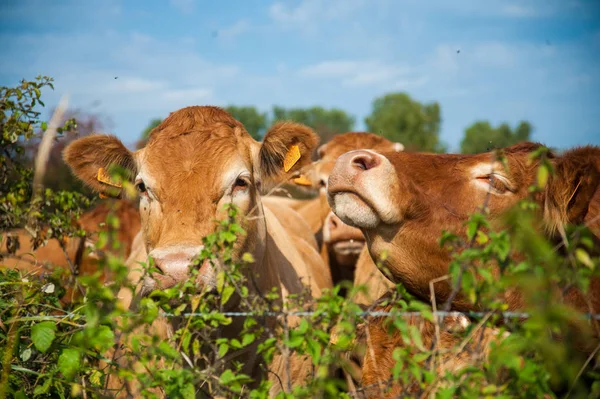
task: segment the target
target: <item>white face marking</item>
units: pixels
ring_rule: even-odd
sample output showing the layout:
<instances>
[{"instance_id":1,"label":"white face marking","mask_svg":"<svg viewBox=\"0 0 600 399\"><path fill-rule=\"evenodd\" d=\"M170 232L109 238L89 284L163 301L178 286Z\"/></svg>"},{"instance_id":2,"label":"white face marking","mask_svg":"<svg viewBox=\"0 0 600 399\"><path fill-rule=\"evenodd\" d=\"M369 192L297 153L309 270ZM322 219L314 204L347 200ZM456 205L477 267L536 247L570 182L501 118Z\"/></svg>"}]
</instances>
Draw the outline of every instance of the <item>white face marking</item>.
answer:
<instances>
[{"instance_id":1,"label":"white face marking","mask_svg":"<svg viewBox=\"0 0 600 399\"><path fill-rule=\"evenodd\" d=\"M379 217L373 209L364 203L365 202L356 195L352 193L342 193L335 195L333 209L337 216L345 223L353 227L366 228L373 228L377 226L380 220Z\"/></svg>"},{"instance_id":2,"label":"white face marking","mask_svg":"<svg viewBox=\"0 0 600 399\"><path fill-rule=\"evenodd\" d=\"M503 175L504 169L503 165L498 162L493 163L491 162L486 162L475 165L470 170L472 181L475 186L494 195L503 195L511 192L502 193L497 191L486 182L482 177L489 175L493 175L493 178L503 183L510 189L512 186L508 178Z\"/></svg>"},{"instance_id":3,"label":"white face marking","mask_svg":"<svg viewBox=\"0 0 600 399\"><path fill-rule=\"evenodd\" d=\"M147 196L140 193L139 194L141 200L146 201L150 199L156 200L157 199L153 191L156 189L156 180L146 171L142 167L136 176L134 182L141 180L144 184L146 188L147 192Z\"/></svg>"},{"instance_id":4,"label":"white face marking","mask_svg":"<svg viewBox=\"0 0 600 399\"><path fill-rule=\"evenodd\" d=\"M250 179L251 175L250 171L247 168L242 161L237 160L228 165L229 167L222 177L222 184L221 188L225 195L231 195L233 186L235 182L238 178L243 178ZM247 193L248 189L244 191L240 191L238 194Z\"/></svg>"}]
</instances>

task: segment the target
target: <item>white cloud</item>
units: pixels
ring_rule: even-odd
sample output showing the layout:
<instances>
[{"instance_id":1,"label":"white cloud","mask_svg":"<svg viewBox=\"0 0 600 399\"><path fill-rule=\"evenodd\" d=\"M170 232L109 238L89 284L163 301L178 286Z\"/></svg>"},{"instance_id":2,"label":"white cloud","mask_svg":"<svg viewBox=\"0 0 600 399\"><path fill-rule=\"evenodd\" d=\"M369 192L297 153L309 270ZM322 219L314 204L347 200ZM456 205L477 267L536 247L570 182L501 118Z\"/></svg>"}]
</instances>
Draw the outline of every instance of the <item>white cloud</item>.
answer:
<instances>
[{"instance_id":1,"label":"white cloud","mask_svg":"<svg viewBox=\"0 0 600 399\"><path fill-rule=\"evenodd\" d=\"M406 66L383 63L379 61L364 61L336 60L334 61L326 61L313 65L305 67L298 72L299 76L323 79L340 79L342 85L351 87L371 85L385 83L392 83L401 76L405 76L412 72L410 68Z\"/></svg>"},{"instance_id":2,"label":"white cloud","mask_svg":"<svg viewBox=\"0 0 600 399\"><path fill-rule=\"evenodd\" d=\"M249 31L251 26L248 20L242 19L232 25L228 27L218 30L218 37L227 40L231 40L240 35Z\"/></svg>"},{"instance_id":3,"label":"white cloud","mask_svg":"<svg viewBox=\"0 0 600 399\"><path fill-rule=\"evenodd\" d=\"M544 14L543 8L534 9L536 8L526 6L519 4L507 4L502 6L500 10L501 13L508 16L519 17L534 17L539 16Z\"/></svg>"},{"instance_id":4,"label":"white cloud","mask_svg":"<svg viewBox=\"0 0 600 399\"><path fill-rule=\"evenodd\" d=\"M166 100L171 102L178 103L182 103L186 105L190 105L195 103L202 102L210 101L212 97L212 92L210 89L202 88L189 88L187 89L182 89L168 90L161 94Z\"/></svg>"},{"instance_id":5,"label":"white cloud","mask_svg":"<svg viewBox=\"0 0 600 399\"><path fill-rule=\"evenodd\" d=\"M165 89L168 86L166 82L162 81L149 80L147 79L136 77L118 77L118 76L106 86L105 91L109 93L132 94L144 93L161 90Z\"/></svg>"},{"instance_id":6,"label":"white cloud","mask_svg":"<svg viewBox=\"0 0 600 399\"><path fill-rule=\"evenodd\" d=\"M335 20L343 20L371 2L367 0L302 0L296 7L287 5L283 2L275 2L269 8L268 13L273 22L280 28L284 30L291 30L296 29L306 33L316 33L320 28L324 22Z\"/></svg>"},{"instance_id":7,"label":"white cloud","mask_svg":"<svg viewBox=\"0 0 600 399\"><path fill-rule=\"evenodd\" d=\"M181 12L185 14L189 14L193 12L195 7L195 0L169 0L172 6L179 10Z\"/></svg>"}]
</instances>

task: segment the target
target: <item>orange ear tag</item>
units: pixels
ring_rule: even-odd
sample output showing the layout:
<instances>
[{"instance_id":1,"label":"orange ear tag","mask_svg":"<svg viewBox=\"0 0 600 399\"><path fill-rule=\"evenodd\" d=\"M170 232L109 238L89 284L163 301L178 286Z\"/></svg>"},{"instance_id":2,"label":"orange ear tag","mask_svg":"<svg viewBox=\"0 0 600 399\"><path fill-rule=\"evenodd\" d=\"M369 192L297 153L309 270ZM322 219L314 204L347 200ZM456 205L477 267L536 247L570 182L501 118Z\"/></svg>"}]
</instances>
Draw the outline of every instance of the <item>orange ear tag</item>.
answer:
<instances>
[{"instance_id":1,"label":"orange ear tag","mask_svg":"<svg viewBox=\"0 0 600 399\"><path fill-rule=\"evenodd\" d=\"M301 156L298 145L292 145L289 149L284 160L284 171L287 172L294 166L301 157Z\"/></svg>"},{"instance_id":2,"label":"orange ear tag","mask_svg":"<svg viewBox=\"0 0 600 399\"><path fill-rule=\"evenodd\" d=\"M300 176L294 179L293 180L294 183L300 185L307 186L311 186L312 184L312 182L304 175L300 175Z\"/></svg>"},{"instance_id":3,"label":"orange ear tag","mask_svg":"<svg viewBox=\"0 0 600 399\"><path fill-rule=\"evenodd\" d=\"M113 182L110 178L110 176L105 172L104 168L99 168L98 170L97 179L98 181L114 187L121 188L122 186L121 184Z\"/></svg>"}]
</instances>

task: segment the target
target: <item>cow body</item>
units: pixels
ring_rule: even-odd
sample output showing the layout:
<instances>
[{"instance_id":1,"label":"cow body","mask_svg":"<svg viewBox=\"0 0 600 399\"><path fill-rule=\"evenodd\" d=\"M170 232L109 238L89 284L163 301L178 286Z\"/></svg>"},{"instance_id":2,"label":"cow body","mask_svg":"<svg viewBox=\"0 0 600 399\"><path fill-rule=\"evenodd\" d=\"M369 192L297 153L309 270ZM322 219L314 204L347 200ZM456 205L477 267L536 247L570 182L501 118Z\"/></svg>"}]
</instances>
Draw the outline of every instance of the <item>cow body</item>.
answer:
<instances>
[{"instance_id":1,"label":"cow body","mask_svg":"<svg viewBox=\"0 0 600 399\"><path fill-rule=\"evenodd\" d=\"M106 270L99 270L99 262L100 254L96 252L95 244L99 233L113 231L105 223L108 215L111 214L118 219L118 225L114 230L116 236L108 235L108 239L102 250L125 260L131 253L135 235L140 231L140 220L138 208L130 201L120 200L118 201L104 201L91 209L83 213L75 223L88 234L84 237L78 237L66 238L62 244L56 239L50 239L46 244L34 249L31 235L24 229L19 229L5 234L0 247L0 251L6 252L6 236L15 235L19 237L20 247L14 255L5 257L1 262L2 267L19 269L27 272L31 275L42 275L51 273L58 268L67 270L70 274L84 276L100 272L100 281L106 281L110 276L106 275ZM65 303L71 302L76 292L71 284L67 288L67 292L61 300Z\"/></svg>"},{"instance_id":2,"label":"cow body","mask_svg":"<svg viewBox=\"0 0 600 399\"><path fill-rule=\"evenodd\" d=\"M129 280L139 285L138 296L143 296L158 288L169 288L189 277L189 264L202 248L202 239L216 230L218 221L227 217L224 206L232 202L241 213L239 223L247 234L237 236L232 255L233 261L240 262L244 253L251 253L254 259L245 272L251 284L247 287L251 295L275 290L280 296L278 305L282 306L291 294L297 295L308 292L309 297L318 297L324 288L331 288L331 281L317 252L310 234L294 215L283 215L281 208L263 203L261 195L278 182L289 179L310 161L310 154L319 142L316 134L305 126L289 122L278 123L267 132L262 143L254 141L240 123L219 107L186 107L173 113L151 132L147 145L136 152L130 152L113 136L94 135L73 142L64 152L65 161L82 180L100 192L110 189L96 180L97 169L116 165L124 168L139 192L142 229L139 239L145 248L136 248L127 263L133 266L136 260L152 257L162 273L142 277L139 269L132 267ZM256 384L265 377L255 349L260 339L248 350L243 350L236 359L245 363L244 372L256 378ZM199 266L197 284L201 290L215 290L217 273L224 265L206 261ZM235 322L219 331L222 336L235 335L241 329ZM120 292L121 301L136 303L127 293ZM267 317L266 328L275 328L276 319ZM303 382L294 376L289 376L294 384ZM291 327L298 321L289 320Z\"/></svg>"},{"instance_id":3,"label":"cow body","mask_svg":"<svg viewBox=\"0 0 600 399\"><path fill-rule=\"evenodd\" d=\"M528 194L528 189L536 179L537 163L528 161L528 154L541 146L531 143L523 143L504 149L508 169L490 153L469 155L379 152L365 150L348 152L338 159L329 179L328 199L335 213L345 222L361 229L367 238L367 245L373 258L380 259L385 252L387 256L381 263L389 271L394 282L401 283L414 295L425 301L430 301L430 282L448 274L450 253L439 245L439 238L443 230L464 236L464 225L470 214L483 204L487 204L491 226L502 226L503 214ZM547 237L552 240L560 239L560 232L567 223L589 223L593 230L593 222L597 227L600 175L600 147L585 147L566 152L560 156L548 154L556 172L537 199L542 211L540 219ZM563 294L563 302L581 312L600 313L600 280L592 277L588 293L584 294L572 287ZM507 290L504 297L510 311L522 309L525 305L519 291ZM450 298L451 287L447 280L435 284L435 299L439 305ZM459 294L452 300L452 309L461 311L480 310L477 303L473 304ZM581 343L587 352L595 347L595 342ZM600 248L597 234L594 252Z\"/></svg>"}]
</instances>

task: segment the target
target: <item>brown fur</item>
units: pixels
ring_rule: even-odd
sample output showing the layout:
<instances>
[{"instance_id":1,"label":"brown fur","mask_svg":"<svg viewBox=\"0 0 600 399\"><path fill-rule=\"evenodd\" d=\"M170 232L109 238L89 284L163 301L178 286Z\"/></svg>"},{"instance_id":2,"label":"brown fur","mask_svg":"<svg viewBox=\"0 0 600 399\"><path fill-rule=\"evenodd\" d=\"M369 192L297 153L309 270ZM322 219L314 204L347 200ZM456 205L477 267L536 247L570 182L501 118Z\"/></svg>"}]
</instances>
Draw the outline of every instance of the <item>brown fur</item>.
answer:
<instances>
[{"instance_id":1,"label":"brown fur","mask_svg":"<svg viewBox=\"0 0 600 399\"><path fill-rule=\"evenodd\" d=\"M215 231L216 221L224 218L223 205L234 201L241 213L240 223L248 234L239 237L234 247L233 260L238 262L246 251L254 255L255 262L250 265L254 284L248 287L251 292L267 292L274 288L280 292L283 303L292 294L298 295L306 288L310 288L313 297L320 297L322 289L331 287L315 247L305 239L311 233L299 224L289 227L294 218L281 218L281 209L272 211L261 200L261 195L269 184L292 178L296 172L310 161L310 154L318 143L318 137L309 127L290 122L278 123L268 131L262 144L253 140L241 124L220 108L195 106L184 108L173 113L151 132L147 145L129 156L136 161L131 173L141 173L146 189L141 195L142 234L136 239L144 248L134 250L128 262L132 266L154 250L159 254L168 251L180 251L181 247L195 248L202 243L202 238ZM170 262L159 258L156 263L165 273L152 275L151 286L148 280L139 281L140 272L132 267L129 278L142 286L141 294L147 293L154 288L171 286L187 277L187 272L170 268ZM253 377L258 382L264 377L256 351L253 346L249 351L243 351L238 359L245 364L243 372ZM283 172L283 159L292 144L300 146L301 158L289 172ZM114 144L110 146L95 148L96 160L91 162L94 166L109 167L101 162L113 159L107 152L114 151L120 145ZM235 322L219 331L222 336L235 336L242 327ZM93 178L76 161L69 164L82 180ZM206 284L210 284L211 266L198 269ZM130 306L131 295L121 294L124 305ZM265 326L271 328L274 320L268 319ZM171 255L183 257L182 252L172 252ZM299 376L294 384L303 382ZM241 178L244 185L238 186Z\"/></svg>"},{"instance_id":2,"label":"brown fur","mask_svg":"<svg viewBox=\"0 0 600 399\"><path fill-rule=\"evenodd\" d=\"M381 264L390 270L394 282L401 283L413 294L426 301L430 301L429 282L447 274L451 254L438 244L442 229L464 235L464 225L469 215L484 203L487 192L474 184L469 172L473 166L490 162L493 153L470 155L449 154L395 153L388 152L383 154L391 163L398 178L398 186L390 187L389 198L393 198L393 203L402 220L396 224L380 225L373 229L364 230L371 255L378 258L384 251L388 251L388 258ZM600 147L585 147L569 151L560 156L550 153L549 158L557 171L556 176L549 180L544 192L538 199L544 212L543 222L547 227L548 237L558 243L561 236L552 233L568 223L597 220L598 214L593 215L590 211L598 212L597 199ZM487 203L492 227L502 226L506 211L528 194L528 187L535 182L538 164L529 162L529 152L540 147L535 143L523 143L504 149L509 169L503 172L509 180L509 195L490 195ZM582 312L600 313L600 280L592 277L589 293L585 295L571 288L564 296L565 303ZM335 191L343 184L353 184L358 192L364 189L345 166L349 159L339 159L340 168L333 172L329 189ZM519 291L509 290L504 295L509 310L517 310L526 306ZM447 280L434 285L437 304L445 302L452 290ZM453 309L462 311L479 310L478 304L473 305L459 294L452 304ZM600 248L597 235L594 253ZM370 186L371 195L382 195L373 192Z\"/></svg>"},{"instance_id":3,"label":"brown fur","mask_svg":"<svg viewBox=\"0 0 600 399\"><path fill-rule=\"evenodd\" d=\"M354 255L349 259L344 258L342 262L338 261L343 257L336 253L334 246L337 242L323 242L323 233L324 223L331 209L328 203L324 189L326 182L335 162L339 156L346 152L359 149L369 149L382 152L389 151L395 151L394 143L381 136L366 132L349 132L335 136L328 142L320 146L317 152L319 159L308 170L306 174L313 183L313 188L318 189L320 194L315 198L307 201L305 205L298 208L298 212L307 220L317 239L321 254L324 261L329 264L334 284L339 283L344 280L352 282L355 277L356 264L358 256ZM348 226L343 226L354 239L363 236L358 229ZM378 275L374 284L378 286L380 278L386 278ZM357 231L352 235L352 230Z\"/></svg>"},{"instance_id":4,"label":"brown fur","mask_svg":"<svg viewBox=\"0 0 600 399\"><path fill-rule=\"evenodd\" d=\"M265 135L260 152L260 169L268 176L275 178L279 177L283 172L282 165L288 151L292 145L298 145L301 154L309 154L312 148L315 148L318 144L318 136L315 135L313 130L303 125L292 122L277 122ZM311 160L309 156L303 155L289 171L294 172L309 164ZM282 133L288 131L295 131L293 136Z\"/></svg>"},{"instance_id":5,"label":"brown fur","mask_svg":"<svg viewBox=\"0 0 600 399\"><path fill-rule=\"evenodd\" d=\"M82 215L75 223L88 233L88 237L75 237L66 240L64 252L57 239L51 239L44 245L33 251L31 236L23 228L8 234L17 234L20 239L20 248L14 256L7 257L0 262L2 267L19 269L34 275L50 273L57 268L65 269L71 274L69 262L73 265L79 276L91 275L99 271L98 256L90 252L86 247L86 239L94 243L97 239L97 234L102 231L108 231L108 225L99 225L105 222L110 212L119 220L119 225L116 230L118 246L114 246L114 242L110 238L106 245L106 251L112 255L126 259L131 252L133 239L140 229L140 219L138 210L131 202L122 200L110 200L102 202ZM70 282L67 292L62 299L63 303L70 303L79 292L72 289ZM100 281L106 281L109 277L105 270L100 270ZM0 251L6 252L4 238Z\"/></svg>"},{"instance_id":6,"label":"brown fur","mask_svg":"<svg viewBox=\"0 0 600 399\"><path fill-rule=\"evenodd\" d=\"M353 300L360 305L369 306L395 287L395 284L390 281L377 267L370 254L366 245L361 252L357 261L353 284L355 286L366 285L366 292L359 292Z\"/></svg>"},{"instance_id":7,"label":"brown fur","mask_svg":"<svg viewBox=\"0 0 600 399\"><path fill-rule=\"evenodd\" d=\"M63 152L63 158L66 164L70 166L72 170L77 170L78 176L86 184L96 191L112 196L116 196L121 190L100 182L97 179L99 168L104 167L109 174L108 165L115 165L122 168L126 171L131 171L131 174L135 175L135 163L133 158L127 148L114 136L108 135L93 134L75 141L65 148ZM97 153L101 149L101 153Z\"/></svg>"},{"instance_id":8,"label":"brown fur","mask_svg":"<svg viewBox=\"0 0 600 399\"><path fill-rule=\"evenodd\" d=\"M358 337L358 342L364 342L365 346L364 351L365 355L362 370L362 379L361 384L367 398L395 398L418 393L421 389L415 381L406 385L392 379L392 369L396 363L392 356L394 348L406 346L399 332L395 331L391 335L388 328L392 320L388 317L370 317ZM498 330L482 327L477 327L473 336L469 339L464 348L460 348L464 338L451 331L460 331L464 329L456 317L449 316L444 319L444 326L440 331L439 340L436 347L440 355L436 362L436 372L440 377L447 372L455 373L468 366L477 366L483 363L487 358L491 349L491 342L498 344ZM404 318L409 326L417 326L424 348L431 348L435 335L435 324L420 317L411 316ZM392 305L375 307L377 311L391 311ZM412 353L420 353L419 348L413 348Z\"/></svg>"}]
</instances>

